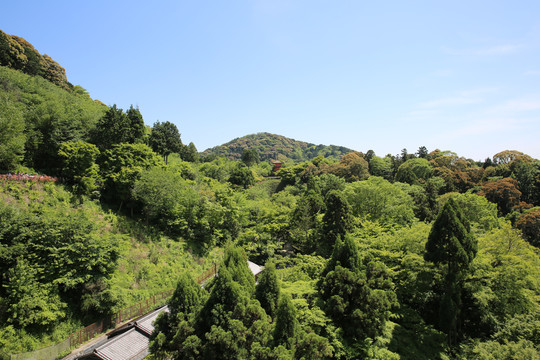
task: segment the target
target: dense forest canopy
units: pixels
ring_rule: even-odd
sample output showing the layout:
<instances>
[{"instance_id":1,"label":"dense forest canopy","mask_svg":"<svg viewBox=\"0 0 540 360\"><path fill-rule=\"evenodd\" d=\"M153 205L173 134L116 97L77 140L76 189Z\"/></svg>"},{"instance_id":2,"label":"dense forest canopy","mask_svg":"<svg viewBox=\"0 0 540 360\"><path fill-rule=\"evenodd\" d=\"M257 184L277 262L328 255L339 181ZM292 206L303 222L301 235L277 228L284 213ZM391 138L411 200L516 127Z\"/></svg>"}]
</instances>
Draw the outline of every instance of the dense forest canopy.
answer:
<instances>
[{"instance_id":1,"label":"dense forest canopy","mask_svg":"<svg viewBox=\"0 0 540 360\"><path fill-rule=\"evenodd\" d=\"M158 292L174 288L169 312L158 319L150 344L153 359L538 359L540 346L540 161L516 150L504 150L483 161L474 161L450 151L420 147L415 153L381 154L308 144L266 133L248 136L199 154L194 144L182 144L180 129L168 121L145 125L141 112L133 106L126 110L93 101L82 88L53 83L43 68L32 72L41 59L22 39L1 34L0 100L0 357L57 343L77 329ZM219 262L219 275L202 289L193 278ZM247 259L266 267L256 283L247 265ZM276 173L270 160L283 160L284 166Z\"/></svg>"},{"instance_id":2,"label":"dense forest canopy","mask_svg":"<svg viewBox=\"0 0 540 360\"><path fill-rule=\"evenodd\" d=\"M223 156L235 160L241 159L245 149L256 151L261 161L275 160L296 162L311 160L320 155L326 158L329 157L336 159L345 154L353 152L353 150L340 146L330 145L331 146L317 145L292 139L279 135L267 133L257 133L232 140L222 145L205 150L202 155L207 157L218 156Z\"/></svg>"}]
</instances>

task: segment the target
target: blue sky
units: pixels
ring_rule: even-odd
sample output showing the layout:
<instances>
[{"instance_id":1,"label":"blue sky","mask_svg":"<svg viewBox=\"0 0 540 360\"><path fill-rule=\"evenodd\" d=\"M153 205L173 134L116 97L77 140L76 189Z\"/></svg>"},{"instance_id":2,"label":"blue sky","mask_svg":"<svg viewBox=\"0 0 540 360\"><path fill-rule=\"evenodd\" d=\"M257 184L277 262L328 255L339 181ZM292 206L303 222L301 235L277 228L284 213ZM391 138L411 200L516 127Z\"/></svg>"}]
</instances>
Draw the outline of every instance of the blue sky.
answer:
<instances>
[{"instance_id":1,"label":"blue sky","mask_svg":"<svg viewBox=\"0 0 540 360\"><path fill-rule=\"evenodd\" d=\"M377 155L396 154L405 148L414 153L420 146L456 151L460 156L480 160L506 149L516 149L540 159L540 1L319 1L315 0L217 1L34 1L5 1L0 12L0 29L7 33L24 37L42 53L46 53L66 68L69 81L87 89L93 98L127 109L132 104L139 106L146 123L151 126L155 121L171 121L177 125L185 143L194 142L200 151L244 135L259 132L270 132L313 143L342 145L361 151L374 150Z\"/></svg>"}]
</instances>

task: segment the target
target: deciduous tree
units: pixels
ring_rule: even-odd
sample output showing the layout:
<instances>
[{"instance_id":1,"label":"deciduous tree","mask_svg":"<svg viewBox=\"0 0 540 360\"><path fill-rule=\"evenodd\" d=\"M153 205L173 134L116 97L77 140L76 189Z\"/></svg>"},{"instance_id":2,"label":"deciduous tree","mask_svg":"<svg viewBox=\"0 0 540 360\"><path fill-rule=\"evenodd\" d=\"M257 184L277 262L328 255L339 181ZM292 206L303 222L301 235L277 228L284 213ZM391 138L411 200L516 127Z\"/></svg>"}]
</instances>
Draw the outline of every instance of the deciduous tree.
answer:
<instances>
[{"instance_id":1,"label":"deciduous tree","mask_svg":"<svg viewBox=\"0 0 540 360\"><path fill-rule=\"evenodd\" d=\"M167 165L168 156L172 153L179 153L182 149L182 144L180 134L176 125L168 121L161 123L158 121L153 125L149 140L149 144L155 152L163 156L163 157Z\"/></svg>"}]
</instances>

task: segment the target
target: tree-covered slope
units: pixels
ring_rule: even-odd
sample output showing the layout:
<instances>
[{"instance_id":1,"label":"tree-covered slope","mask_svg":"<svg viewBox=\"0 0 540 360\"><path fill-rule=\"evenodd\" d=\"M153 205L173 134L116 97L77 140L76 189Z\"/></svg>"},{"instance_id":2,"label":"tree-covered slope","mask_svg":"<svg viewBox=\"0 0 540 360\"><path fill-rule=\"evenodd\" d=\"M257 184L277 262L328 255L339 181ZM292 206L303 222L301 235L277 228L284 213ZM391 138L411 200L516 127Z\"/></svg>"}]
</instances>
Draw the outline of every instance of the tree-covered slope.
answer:
<instances>
[{"instance_id":1,"label":"tree-covered slope","mask_svg":"<svg viewBox=\"0 0 540 360\"><path fill-rule=\"evenodd\" d=\"M244 149L253 149L257 151L261 161L270 160L292 161L299 162L310 160L318 156L338 158L343 155L355 151L344 147L332 145L328 146L324 145L318 145L296 140L279 135L264 132L245 136L233 140L222 145L208 149L203 152L203 156L215 155L220 156L224 156L230 159L241 159Z\"/></svg>"},{"instance_id":2,"label":"tree-covered slope","mask_svg":"<svg viewBox=\"0 0 540 360\"><path fill-rule=\"evenodd\" d=\"M17 165L23 163L27 166L53 174L59 166L57 155L61 143L67 141L87 140L91 131L107 109L102 103L92 100L83 88L78 87L73 91L67 91L39 76L32 76L5 66L0 66L0 170L13 170Z\"/></svg>"},{"instance_id":3,"label":"tree-covered slope","mask_svg":"<svg viewBox=\"0 0 540 360\"><path fill-rule=\"evenodd\" d=\"M68 82L65 70L63 67L46 54L40 54L29 42L22 38L14 35L7 34L0 30L0 65L9 67L22 72L33 76L37 75L42 77L62 88L69 90L74 89L73 85Z\"/></svg>"}]
</instances>

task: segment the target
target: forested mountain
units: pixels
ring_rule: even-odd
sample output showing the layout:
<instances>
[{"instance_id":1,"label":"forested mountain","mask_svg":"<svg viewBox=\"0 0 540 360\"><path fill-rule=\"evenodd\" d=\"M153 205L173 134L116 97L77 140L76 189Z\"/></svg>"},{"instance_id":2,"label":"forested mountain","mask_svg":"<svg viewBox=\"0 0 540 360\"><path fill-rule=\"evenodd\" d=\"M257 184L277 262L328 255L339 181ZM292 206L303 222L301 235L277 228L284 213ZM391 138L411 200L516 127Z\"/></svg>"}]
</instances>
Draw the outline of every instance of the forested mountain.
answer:
<instances>
[{"instance_id":1,"label":"forested mountain","mask_svg":"<svg viewBox=\"0 0 540 360\"><path fill-rule=\"evenodd\" d=\"M257 151L261 161L274 160L299 162L310 160L320 155L325 158L330 157L337 159L341 156L354 151L341 146L331 145L317 145L296 140L279 135L267 133L257 133L234 139L222 145L205 150L202 154L204 156L223 156L233 160L237 160L241 158L244 150L253 150Z\"/></svg>"},{"instance_id":2,"label":"forested mountain","mask_svg":"<svg viewBox=\"0 0 540 360\"><path fill-rule=\"evenodd\" d=\"M540 349L540 161L517 150L504 150L479 163L452 152L419 148L417 152L380 156L371 151L362 154L345 148L317 146L265 133L239 138L219 150L209 150L200 159L194 144L183 145L178 127L167 121L146 126L141 113L134 106L126 110L93 101L80 86L67 89L37 75L0 65L0 358L57 343L78 329L152 295L176 287L170 302L170 313L159 318L149 346L154 359L508 359L539 359ZM193 278L218 263L220 275L201 288ZM247 259L266 267L256 283L247 266ZM285 159L285 166L275 174L268 159Z\"/></svg>"}]
</instances>

